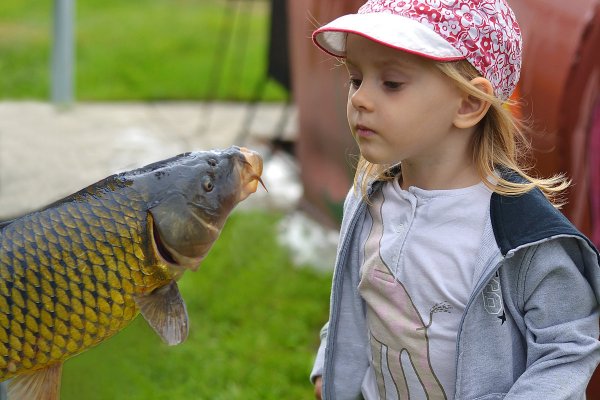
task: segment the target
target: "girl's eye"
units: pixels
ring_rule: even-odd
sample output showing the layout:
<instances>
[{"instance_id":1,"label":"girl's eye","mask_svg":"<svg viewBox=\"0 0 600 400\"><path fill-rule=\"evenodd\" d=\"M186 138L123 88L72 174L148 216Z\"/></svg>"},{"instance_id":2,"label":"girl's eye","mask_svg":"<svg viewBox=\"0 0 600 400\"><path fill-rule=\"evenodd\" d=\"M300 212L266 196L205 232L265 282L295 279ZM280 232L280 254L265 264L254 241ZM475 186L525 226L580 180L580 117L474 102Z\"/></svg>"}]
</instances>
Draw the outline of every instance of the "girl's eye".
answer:
<instances>
[{"instance_id":1,"label":"girl's eye","mask_svg":"<svg viewBox=\"0 0 600 400\"><path fill-rule=\"evenodd\" d=\"M385 87L389 89L399 89L402 85L402 83L398 82L389 81L385 81L384 84Z\"/></svg>"},{"instance_id":2,"label":"girl's eye","mask_svg":"<svg viewBox=\"0 0 600 400\"><path fill-rule=\"evenodd\" d=\"M354 88L359 88L362 82L363 81L359 79L355 79L351 78L349 81L350 85Z\"/></svg>"}]
</instances>

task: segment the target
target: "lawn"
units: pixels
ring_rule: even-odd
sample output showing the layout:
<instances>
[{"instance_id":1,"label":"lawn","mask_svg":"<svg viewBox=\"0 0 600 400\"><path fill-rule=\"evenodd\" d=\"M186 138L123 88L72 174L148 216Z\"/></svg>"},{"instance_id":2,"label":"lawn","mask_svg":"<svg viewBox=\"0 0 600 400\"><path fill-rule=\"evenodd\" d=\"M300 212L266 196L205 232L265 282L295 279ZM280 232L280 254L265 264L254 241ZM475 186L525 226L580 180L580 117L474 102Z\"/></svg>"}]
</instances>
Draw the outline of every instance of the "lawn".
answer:
<instances>
[{"instance_id":1,"label":"lawn","mask_svg":"<svg viewBox=\"0 0 600 400\"><path fill-rule=\"evenodd\" d=\"M124 330L111 339L65 363L62 385L62 400L117 400L208 399L215 400L312 399L312 389L308 377L318 342L318 332L327 315L331 277L292 265L288 253L277 245L275 233L280 216L258 211L233 213L221 236L197 273L185 273L180 282L180 289L187 304L190 321L190 336L183 344L173 347L165 346L140 316Z\"/></svg>"},{"instance_id":2,"label":"lawn","mask_svg":"<svg viewBox=\"0 0 600 400\"><path fill-rule=\"evenodd\" d=\"M255 87L266 78L270 16L269 0L74 0L76 5L75 29L76 33L76 100L83 101L148 100L253 100L257 97ZM48 99L50 91L50 67L53 20L53 1L1 0L0 5L0 99ZM259 99L267 101L280 101L286 98L286 92L276 83L270 80Z\"/></svg>"}]
</instances>

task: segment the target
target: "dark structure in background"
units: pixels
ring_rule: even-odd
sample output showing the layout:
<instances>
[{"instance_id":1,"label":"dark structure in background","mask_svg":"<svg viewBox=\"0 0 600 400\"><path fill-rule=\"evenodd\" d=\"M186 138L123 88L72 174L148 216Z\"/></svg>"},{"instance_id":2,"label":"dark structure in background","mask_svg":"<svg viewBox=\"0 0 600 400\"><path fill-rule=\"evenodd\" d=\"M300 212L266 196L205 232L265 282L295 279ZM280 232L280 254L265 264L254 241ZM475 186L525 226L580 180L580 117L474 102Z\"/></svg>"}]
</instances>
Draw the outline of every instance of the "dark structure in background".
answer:
<instances>
[{"instance_id":1,"label":"dark structure in background","mask_svg":"<svg viewBox=\"0 0 600 400\"><path fill-rule=\"evenodd\" d=\"M514 111L523 117L532 121L534 129L531 137L536 159L536 170L542 177L564 172L574 181L568 196L568 204L562 212L600 247L600 0L509 0L521 25L525 43L523 69L517 95L522 97L523 103L520 109ZM365 1L361 0L273 0L274 21L279 23L286 18L293 99L298 107L299 133L295 150L302 169L301 177L304 188L304 208L320 221L336 227L339 222L342 202L352 182L353 171L351 154L357 155L357 149L349 132L345 115L346 93L346 74L343 68L338 68L334 59L317 50L310 40L311 34L315 28L338 16L355 11ZM589 398L600 397L600 371L592 380L588 389ZM282 31L273 40L281 40Z\"/></svg>"},{"instance_id":2,"label":"dark structure in background","mask_svg":"<svg viewBox=\"0 0 600 400\"><path fill-rule=\"evenodd\" d=\"M271 0L271 15L269 37L269 49L267 74L290 92L292 88L291 83L288 41L288 25L287 0Z\"/></svg>"}]
</instances>

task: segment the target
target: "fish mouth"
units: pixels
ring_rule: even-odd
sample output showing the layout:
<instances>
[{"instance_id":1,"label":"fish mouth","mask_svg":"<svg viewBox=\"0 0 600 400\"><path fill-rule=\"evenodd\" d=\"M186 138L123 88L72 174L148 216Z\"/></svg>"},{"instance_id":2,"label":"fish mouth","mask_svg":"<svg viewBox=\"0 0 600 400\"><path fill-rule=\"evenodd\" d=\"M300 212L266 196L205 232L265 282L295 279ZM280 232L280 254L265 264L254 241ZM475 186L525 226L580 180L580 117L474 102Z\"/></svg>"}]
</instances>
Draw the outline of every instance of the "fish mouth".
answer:
<instances>
[{"instance_id":1,"label":"fish mouth","mask_svg":"<svg viewBox=\"0 0 600 400\"><path fill-rule=\"evenodd\" d=\"M263 170L263 161L261 156L256 152L243 147L238 148L244 157L244 161L240 171L241 185L242 185L240 193L239 202L245 199L252 193L256 192L259 183L267 190L261 178Z\"/></svg>"}]
</instances>

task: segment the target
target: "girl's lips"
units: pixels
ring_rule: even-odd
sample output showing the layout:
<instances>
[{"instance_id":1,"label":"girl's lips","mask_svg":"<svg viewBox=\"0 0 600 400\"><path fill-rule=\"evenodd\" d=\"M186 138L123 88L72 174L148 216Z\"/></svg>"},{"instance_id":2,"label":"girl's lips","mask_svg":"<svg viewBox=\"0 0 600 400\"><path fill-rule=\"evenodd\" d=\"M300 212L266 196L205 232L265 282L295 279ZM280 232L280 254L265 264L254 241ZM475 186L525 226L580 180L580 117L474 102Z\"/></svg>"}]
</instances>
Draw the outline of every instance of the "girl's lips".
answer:
<instances>
[{"instance_id":1,"label":"girl's lips","mask_svg":"<svg viewBox=\"0 0 600 400\"><path fill-rule=\"evenodd\" d=\"M356 132L357 136L362 137L371 137L375 135L375 132L367 127L361 125L357 125L356 128Z\"/></svg>"}]
</instances>

